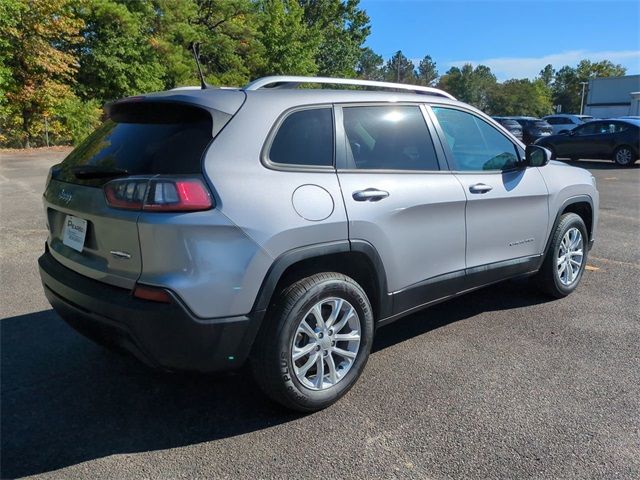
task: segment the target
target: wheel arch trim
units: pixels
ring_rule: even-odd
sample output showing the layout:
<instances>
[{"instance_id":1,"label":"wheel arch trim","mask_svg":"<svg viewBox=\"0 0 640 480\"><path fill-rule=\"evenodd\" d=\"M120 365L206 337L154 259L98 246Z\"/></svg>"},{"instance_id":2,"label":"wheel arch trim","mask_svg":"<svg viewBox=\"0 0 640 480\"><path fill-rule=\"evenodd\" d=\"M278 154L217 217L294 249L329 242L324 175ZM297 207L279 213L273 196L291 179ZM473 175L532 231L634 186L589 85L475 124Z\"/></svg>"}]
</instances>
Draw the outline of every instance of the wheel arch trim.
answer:
<instances>
[{"instance_id":1,"label":"wheel arch trim","mask_svg":"<svg viewBox=\"0 0 640 480\"><path fill-rule=\"evenodd\" d=\"M383 263L377 251L373 245L363 240L342 240L330 242L320 243L288 250L277 257L272 264L263 280L253 307L252 312L265 311L268 307L277 286L283 275L288 268L302 261L325 257L336 254L353 253L363 254L371 264L375 273L375 283L379 300L379 314L382 319L391 309L391 298L388 294L386 276Z\"/></svg>"},{"instance_id":2,"label":"wheel arch trim","mask_svg":"<svg viewBox=\"0 0 640 480\"><path fill-rule=\"evenodd\" d=\"M564 200L557 211L555 219L551 229L550 229L544 252L544 255L546 255L551 245L553 235L560 221L560 219L564 211L571 205L581 203L588 203L591 210L591 226L590 231L587 232L589 236L589 247L590 249L593 242L593 234L595 227L595 218L594 205L592 197L585 194L570 197Z\"/></svg>"}]
</instances>

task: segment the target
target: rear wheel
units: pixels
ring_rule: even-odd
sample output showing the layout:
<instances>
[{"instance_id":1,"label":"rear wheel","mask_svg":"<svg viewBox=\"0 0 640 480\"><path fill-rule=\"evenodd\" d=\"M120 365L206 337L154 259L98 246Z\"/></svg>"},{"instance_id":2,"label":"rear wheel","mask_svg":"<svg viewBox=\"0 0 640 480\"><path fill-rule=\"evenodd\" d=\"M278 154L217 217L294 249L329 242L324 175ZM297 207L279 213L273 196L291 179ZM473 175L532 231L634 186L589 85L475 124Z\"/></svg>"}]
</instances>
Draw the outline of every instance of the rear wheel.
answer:
<instances>
[{"instance_id":1,"label":"rear wheel","mask_svg":"<svg viewBox=\"0 0 640 480\"><path fill-rule=\"evenodd\" d=\"M624 167L628 167L633 165L637 159L631 147L622 145L615 150L613 158L614 162L620 166Z\"/></svg>"},{"instance_id":2,"label":"rear wheel","mask_svg":"<svg viewBox=\"0 0 640 480\"><path fill-rule=\"evenodd\" d=\"M573 292L579 283L584 271L587 259L588 232L582 218L573 212L562 215L558 225L554 231L550 246L540 270L536 275L536 281L541 290L550 295L557 298L562 298Z\"/></svg>"},{"instance_id":3,"label":"rear wheel","mask_svg":"<svg viewBox=\"0 0 640 480\"><path fill-rule=\"evenodd\" d=\"M278 403L295 410L308 412L322 409L337 401L355 384L367 361L373 339L374 323L372 310L365 292L353 279L338 273L321 273L306 278L291 285L281 293L259 336L251 363L255 379L266 394Z\"/></svg>"}]
</instances>

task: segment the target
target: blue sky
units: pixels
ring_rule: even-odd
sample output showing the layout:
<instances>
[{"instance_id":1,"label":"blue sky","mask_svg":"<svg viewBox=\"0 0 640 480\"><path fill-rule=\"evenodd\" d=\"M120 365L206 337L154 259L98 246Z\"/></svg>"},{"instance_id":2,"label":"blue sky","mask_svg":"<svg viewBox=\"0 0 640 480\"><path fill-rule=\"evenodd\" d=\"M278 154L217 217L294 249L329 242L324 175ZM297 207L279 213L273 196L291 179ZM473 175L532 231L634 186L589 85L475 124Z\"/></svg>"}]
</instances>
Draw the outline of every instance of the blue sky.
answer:
<instances>
[{"instance_id":1,"label":"blue sky","mask_svg":"<svg viewBox=\"0 0 640 480\"><path fill-rule=\"evenodd\" d=\"M546 64L551 63L557 69L565 65L575 66L583 57L595 61L606 59L626 66L629 74L640 74L640 1L592 0L495 0L491 1L467 0L434 1L429 0L361 0L361 5L371 18L372 31L366 44L386 59L399 50L415 62L428 53L436 62L441 75L452 66L467 63L488 65L501 81L510 78L533 78Z\"/></svg>"}]
</instances>

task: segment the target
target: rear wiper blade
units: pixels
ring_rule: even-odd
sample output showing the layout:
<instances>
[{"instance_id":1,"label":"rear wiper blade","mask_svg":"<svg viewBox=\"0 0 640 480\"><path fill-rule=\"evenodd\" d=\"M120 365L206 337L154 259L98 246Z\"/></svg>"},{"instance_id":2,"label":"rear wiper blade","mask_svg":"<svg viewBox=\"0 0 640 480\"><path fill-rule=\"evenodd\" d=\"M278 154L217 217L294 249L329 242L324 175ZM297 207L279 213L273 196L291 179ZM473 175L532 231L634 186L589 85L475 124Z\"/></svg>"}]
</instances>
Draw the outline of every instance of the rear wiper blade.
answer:
<instances>
[{"instance_id":1,"label":"rear wiper blade","mask_svg":"<svg viewBox=\"0 0 640 480\"><path fill-rule=\"evenodd\" d=\"M93 179L112 178L129 175L128 170L115 168L89 165L85 165L83 166L78 166L71 169L74 175L78 179Z\"/></svg>"}]
</instances>

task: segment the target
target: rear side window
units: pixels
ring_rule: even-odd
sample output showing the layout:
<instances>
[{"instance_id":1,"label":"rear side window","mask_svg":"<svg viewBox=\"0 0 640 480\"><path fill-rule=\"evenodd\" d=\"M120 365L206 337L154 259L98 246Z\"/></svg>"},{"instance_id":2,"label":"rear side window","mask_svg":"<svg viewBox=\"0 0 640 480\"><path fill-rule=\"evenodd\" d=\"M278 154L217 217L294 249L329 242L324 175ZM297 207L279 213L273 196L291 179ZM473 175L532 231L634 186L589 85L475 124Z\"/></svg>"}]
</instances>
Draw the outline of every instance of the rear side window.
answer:
<instances>
[{"instance_id":1,"label":"rear side window","mask_svg":"<svg viewBox=\"0 0 640 480\"><path fill-rule=\"evenodd\" d=\"M272 142L269 153L269 158L271 162L284 165L303 166L333 166L333 121L331 108L315 108L296 111L287 116L280 126Z\"/></svg>"},{"instance_id":2,"label":"rear side window","mask_svg":"<svg viewBox=\"0 0 640 480\"><path fill-rule=\"evenodd\" d=\"M61 181L98 186L111 179L106 174L103 180L97 174L88 179L78 178L79 172L89 169L108 172L116 170L129 175L168 174L194 174L202 172L201 159L212 137L212 117L207 111L194 107L175 104L152 104L140 102L135 104L115 106L109 119L68 155L59 167L53 171L54 178Z\"/></svg>"},{"instance_id":3,"label":"rear side window","mask_svg":"<svg viewBox=\"0 0 640 480\"><path fill-rule=\"evenodd\" d=\"M502 170L515 167L519 163L515 145L505 136L486 122L472 114L458 110L438 107L432 107L444 133L447 142L453 154L456 170L467 171Z\"/></svg>"},{"instance_id":4,"label":"rear side window","mask_svg":"<svg viewBox=\"0 0 640 480\"><path fill-rule=\"evenodd\" d=\"M344 128L347 140L347 168L368 169L421 170L440 170L431 137L420 108L416 106L367 106L365 107L343 107Z\"/></svg>"}]
</instances>

